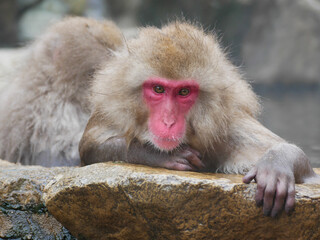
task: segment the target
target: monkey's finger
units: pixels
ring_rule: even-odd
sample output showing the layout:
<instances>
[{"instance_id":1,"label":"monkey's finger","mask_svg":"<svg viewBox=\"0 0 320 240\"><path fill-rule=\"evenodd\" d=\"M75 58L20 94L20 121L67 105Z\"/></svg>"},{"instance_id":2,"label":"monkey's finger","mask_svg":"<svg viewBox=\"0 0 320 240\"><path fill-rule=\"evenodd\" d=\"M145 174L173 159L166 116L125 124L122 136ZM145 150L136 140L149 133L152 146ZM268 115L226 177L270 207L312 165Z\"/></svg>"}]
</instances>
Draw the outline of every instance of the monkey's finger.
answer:
<instances>
[{"instance_id":1,"label":"monkey's finger","mask_svg":"<svg viewBox=\"0 0 320 240\"><path fill-rule=\"evenodd\" d=\"M194 166L198 169L203 169L205 166L202 162L193 152L187 150L185 151L180 155L184 158L193 166Z\"/></svg>"},{"instance_id":2,"label":"monkey's finger","mask_svg":"<svg viewBox=\"0 0 320 240\"><path fill-rule=\"evenodd\" d=\"M190 147L188 147L187 150L192 151L190 152L194 153L200 160L202 157L201 153L194 149Z\"/></svg>"},{"instance_id":3,"label":"monkey's finger","mask_svg":"<svg viewBox=\"0 0 320 240\"><path fill-rule=\"evenodd\" d=\"M263 177L259 176L259 178L257 182L257 188L255 198L256 204L257 206L261 206L263 203L265 190L267 185L266 176L265 174Z\"/></svg>"},{"instance_id":4,"label":"monkey's finger","mask_svg":"<svg viewBox=\"0 0 320 240\"><path fill-rule=\"evenodd\" d=\"M243 183L247 183L248 184L255 178L257 173L257 169L255 167L249 171L243 178L243 180L242 178Z\"/></svg>"},{"instance_id":5,"label":"monkey's finger","mask_svg":"<svg viewBox=\"0 0 320 240\"><path fill-rule=\"evenodd\" d=\"M271 217L276 217L284 207L285 202L287 195L288 186L288 182L285 180L283 181L279 181L277 182L276 195L274 200L274 204L271 213Z\"/></svg>"},{"instance_id":6,"label":"monkey's finger","mask_svg":"<svg viewBox=\"0 0 320 240\"><path fill-rule=\"evenodd\" d=\"M286 213L290 213L294 210L295 200L295 186L294 182L289 182L288 186L287 199L286 197L285 209Z\"/></svg>"},{"instance_id":7,"label":"monkey's finger","mask_svg":"<svg viewBox=\"0 0 320 240\"><path fill-rule=\"evenodd\" d=\"M263 212L265 216L269 216L273 206L274 202L275 194L276 194L277 178L271 176L271 178L268 183L266 187L264 192L263 203Z\"/></svg>"},{"instance_id":8,"label":"monkey's finger","mask_svg":"<svg viewBox=\"0 0 320 240\"><path fill-rule=\"evenodd\" d=\"M196 171L196 168L190 164L187 160L180 158L175 158L171 160L169 160L164 162L163 167L164 167L171 170L188 171Z\"/></svg>"}]
</instances>

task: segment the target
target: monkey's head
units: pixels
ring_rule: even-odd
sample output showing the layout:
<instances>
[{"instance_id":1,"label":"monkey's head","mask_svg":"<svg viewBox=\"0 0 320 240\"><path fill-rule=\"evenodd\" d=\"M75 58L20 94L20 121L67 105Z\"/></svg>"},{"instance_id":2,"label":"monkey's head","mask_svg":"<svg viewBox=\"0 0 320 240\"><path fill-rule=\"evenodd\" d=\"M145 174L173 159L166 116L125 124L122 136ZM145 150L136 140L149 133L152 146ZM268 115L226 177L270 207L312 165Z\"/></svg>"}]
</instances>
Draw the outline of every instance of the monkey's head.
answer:
<instances>
[{"instance_id":1,"label":"monkey's head","mask_svg":"<svg viewBox=\"0 0 320 240\"><path fill-rule=\"evenodd\" d=\"M130 40L125 48L118 52L114 52L114 57L102 67L102 70L98 72L92 87L94 111L100 115L108 129L114 129L114 136L124 135L129 142L135 138L144 143L150 143L160 150L167 151L173 150L183 144L189 144L196 149L202 147L208 148L216 142L221 141L228 135L228 127L235 117L244 114L256 115L258 108L258 104L255 96L250 87L241 77L237 70L227 59L214 35L205 33L202 29L186 23L172 23L160 29L150 27L142 29L138 38Z\"/></svg>"}]
</instances>

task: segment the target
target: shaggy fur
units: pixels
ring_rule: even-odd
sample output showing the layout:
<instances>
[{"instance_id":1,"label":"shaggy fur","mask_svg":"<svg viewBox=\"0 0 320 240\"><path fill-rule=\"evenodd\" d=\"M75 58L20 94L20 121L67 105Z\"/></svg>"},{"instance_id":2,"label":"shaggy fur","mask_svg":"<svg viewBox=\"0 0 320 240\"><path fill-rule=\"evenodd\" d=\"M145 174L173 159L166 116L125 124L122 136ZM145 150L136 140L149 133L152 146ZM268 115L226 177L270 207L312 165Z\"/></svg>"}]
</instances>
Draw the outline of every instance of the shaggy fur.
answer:
<instances>
[{"instance_id":1,"label":"shaggy fur","mask_svg":"<svg viewBox=\"0 0 320 240\"><path fill-rule=\"evenodd\" d=\"M126 47L116 53L114 58L109 62L96 74L92 89L94 93L91 98L96 114L103 119L98 125L104 129L99 136L100 144L113 137L124 135L129 142L136 138L143 143L152 143L147 124L148 111L141 96L141 87L144 81L151 76L159 76L177 80L182 79L196 79L200 85L199 99L191 110L187 120L188 125L185 143L206 154L212 158L216 158L216 148L230 141L230 149L242 141L232 134L233 126L242 118L253 119L259 114L259 104L256 97L247 82L243 80L237 69L227 60L214 35L206 33L201 29L189 24L176 22L166 26L161 29L150 27L142 29L138 38L128 42ZM243 173L249 169L253 163L246 160L242 167L220 167L219 169L225 172L238 172ZM232 156L220 155L228 158Z\"/></svg>"},{"instance_id":2,"label":"shaggy fur","mask_svg":"<svg viewBox=\"0 0 320 240\"><path fill-rule=\"evenodd\" d=\"M80 165L78 145L90 114L90 106L87 100L91 76L101 62L106 62L110 57L111 53L123 44L122 33L110 22L98 22L94 20L79 18L69 18L49 28L45 34L29 47L27 56L21 61L21 65L16 67L16 76L0 94L0 158L23 164L36 164L48 166Z\"/></svg>"}]
</instances>

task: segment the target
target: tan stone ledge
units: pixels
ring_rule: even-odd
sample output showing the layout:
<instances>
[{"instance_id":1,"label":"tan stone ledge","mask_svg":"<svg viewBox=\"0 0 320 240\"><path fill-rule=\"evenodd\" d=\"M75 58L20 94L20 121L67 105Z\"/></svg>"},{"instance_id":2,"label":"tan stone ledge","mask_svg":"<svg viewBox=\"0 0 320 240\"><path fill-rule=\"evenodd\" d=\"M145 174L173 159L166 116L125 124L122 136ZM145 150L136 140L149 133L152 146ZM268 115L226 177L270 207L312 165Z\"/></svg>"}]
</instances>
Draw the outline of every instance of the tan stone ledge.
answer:
<instances>
[{"instance_id":1,"label":"tan stone ledge","mask_svg":"<svg viewBox=\"0 0 320 240\"><path fill-rule=\"evenodd\" d=\"M54 217L75 236L81 239L320 239L320 185L296 185L296 207L294 212L289 216L283 213L275 219L263 216L261 208L256 207L254 200L256 184L242 184L240 175L209 174L189 172L181 172L120 163L106 163L96 164L80 168L50 168L17 166L0 162L0 200L9 205L15 203L22 206L43 203ZM33 183L28 187L16 183L21 181ZM24 191L30 191L31 195L24 197ZM0 229L0 239L5 231Z\"/></svg>"}]
</instances>

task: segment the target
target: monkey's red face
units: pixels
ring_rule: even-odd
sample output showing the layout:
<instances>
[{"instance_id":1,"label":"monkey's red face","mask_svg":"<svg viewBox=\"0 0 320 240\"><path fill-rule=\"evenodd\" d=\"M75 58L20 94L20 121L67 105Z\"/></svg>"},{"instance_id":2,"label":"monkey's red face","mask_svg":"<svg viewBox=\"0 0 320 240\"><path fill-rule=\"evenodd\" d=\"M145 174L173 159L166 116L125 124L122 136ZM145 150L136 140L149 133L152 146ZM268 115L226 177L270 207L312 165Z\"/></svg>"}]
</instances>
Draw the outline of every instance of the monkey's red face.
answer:
<instances>
[{"instance_id":1,"label":"monkey's red face","mask_svg":"<svg viewBox=\"0 0 320 240\"><path fill-rule=\"evenodd\" d=\"M150 112L148 125L149 129L152 134L153 142L158 148L165 150L171 150L179 146L185 133L186 123L186 115L194 104L197 98L199 91L199 87L198 83L192 80L184 80L176 81L160 78L151 78L143 83L143 95Z\"/></svg>"}]
</instances>

